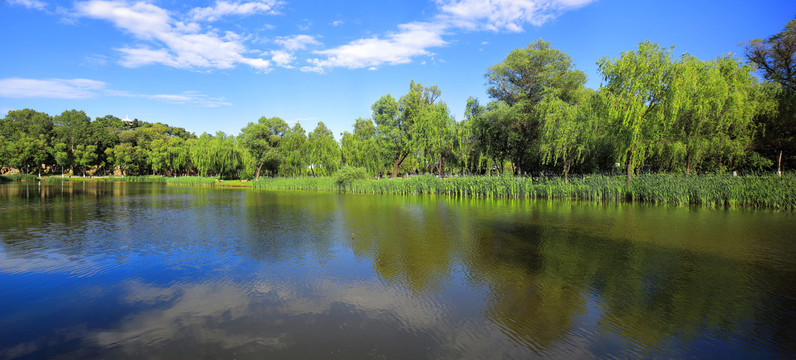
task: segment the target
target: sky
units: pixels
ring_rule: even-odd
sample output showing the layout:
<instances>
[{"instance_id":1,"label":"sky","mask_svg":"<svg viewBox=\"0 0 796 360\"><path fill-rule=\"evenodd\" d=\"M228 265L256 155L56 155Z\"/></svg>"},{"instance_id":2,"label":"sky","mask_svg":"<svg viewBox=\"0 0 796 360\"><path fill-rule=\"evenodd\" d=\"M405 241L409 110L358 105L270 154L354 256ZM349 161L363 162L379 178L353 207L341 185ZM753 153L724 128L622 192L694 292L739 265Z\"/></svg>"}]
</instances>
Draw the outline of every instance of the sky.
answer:
<instances>
[{"instance_id":1,"label":"sky","mask_svg":"<svg viewBox=\"0 0 796 360\"><path fill-rule=\"evenodd\" d=\"M408 92L410 80L429 86L436 85L455 120L462 120L467 97L478 98L483 105L489 101L484 73L512 52L542 38L570 56L576 68L587 74L587 87L598 88L602 80L596 64L603 57L616 58L624 51L636 50L640 42L650 41L673 50L675 56L688 53L706 61L729 53L743 61L743 42L776 34L796 15L796 0L659 1L639 0L393 0L362 1L230 0L185 1L167 0L60 0L0 0L0 115L11 110L29 108L55 115L70 109L84 110L91 118L109 115L182 127L191 132L239 134L240 129L264 116L281 118L291 125L298 123L309 133L321 120L339 138L342 131L352 131L356 118L370 118L372 104L387 93L397 99Z\"/></svg>"}]
</instances>

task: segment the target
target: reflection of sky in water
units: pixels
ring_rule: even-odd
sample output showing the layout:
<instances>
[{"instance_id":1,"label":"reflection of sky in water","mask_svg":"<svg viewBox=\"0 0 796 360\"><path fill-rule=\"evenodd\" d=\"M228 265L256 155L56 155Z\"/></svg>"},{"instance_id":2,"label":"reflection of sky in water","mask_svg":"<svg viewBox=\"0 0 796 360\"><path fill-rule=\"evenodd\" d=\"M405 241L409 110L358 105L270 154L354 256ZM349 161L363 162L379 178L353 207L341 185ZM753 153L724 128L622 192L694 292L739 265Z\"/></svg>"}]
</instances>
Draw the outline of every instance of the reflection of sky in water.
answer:
<instances>
[{"instance_id":1,"label":"reflection of sky in water","mask_svg":"<svg viewBox=\"0 0 796 360\"><path fill-rule=\"evenodd\" d=\"M449 357L453 354L467 354L487 357L497 352L519 356L528 350L516 346L486 320L468 318L456 313L455 305L441 303L440 296L417 296L403 289L386 285L373 277L368 264L345 255L328 262L320 268L311 269L301 266L240 261L222 271L192 272L202 264L185 265L181 269L144 262L128 261L122 264L85 261L79 265L63 257L30 262L25 269L17 267L20 262L3 262L2 272L10 271L31 278L47 274L47 282L62 282L64 287L45 285L58 293L53 298L16 306L15 313L40 314L38 319L20 319L29 322L33 320L46 329L33 339L3 349L0 353L4 358L33 354L59 344L76 356L103 357L134 356L144 354L170 357L219 356L234 353L238 355L323 356L328 353L346 357L368 354L391 354L401 357ZM192 253L177 255L199 259L213 258L213 254ZM60 311L73 311L78 306L82 311L58 320ZM139 265L155 267L130 269ZM42 306L51 309L42 313Z\"/></svg>"},{"instance_id":2,"label":"reflection of sky in water","mask_svg":"<svg viewBox=\"0 0 796 360\"><path fill-rule=\"evenodd\" d=\"M772 228L788 229L790 214L765 214L763 223L754 224L757 213L693 212L687 209L646 207L628 213L627 207L527 202L298 193L285 194L124 184L92 184L65 190L42 188L41 198L0 186L0 334L0 358L66 356L77 358L192 358L196 357L359 358L594 358L615 357L676 358L721 354L725 357L774 356L794 345L777 337L776 331L789 328L792 291L781 287L793 276L792 246L780 247ZM765 232L765 240L747 240L756 229ZM701 228L700 223L716 225L713 229Z\"/></svg>"}]
</instances>

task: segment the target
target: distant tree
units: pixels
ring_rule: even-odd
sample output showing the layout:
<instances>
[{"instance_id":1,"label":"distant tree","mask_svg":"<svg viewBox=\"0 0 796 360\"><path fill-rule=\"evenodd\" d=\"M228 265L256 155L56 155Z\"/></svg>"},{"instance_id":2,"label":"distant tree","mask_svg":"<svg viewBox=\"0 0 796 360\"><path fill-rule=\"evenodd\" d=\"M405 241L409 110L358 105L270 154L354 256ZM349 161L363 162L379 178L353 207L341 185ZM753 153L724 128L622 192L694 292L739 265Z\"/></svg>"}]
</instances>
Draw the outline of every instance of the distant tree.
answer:
<instances>
[{"instance_id":1,"label":"distant tree","mask_svg":"<svg viewBox=\"0 0 796 360\"><path fill-rule=\"evenodd\" d=\"M307 137L304 130L299 123L296 123L282 140L279 147L280 149L282 161L280 168L280 173L291 176L299 176L305 173L307 165Z\"/></svg>"},{"instance_id":2,"label":"distant tree","mask_svg":"<svg viewBox=\"0 0 796 360\"><path fill-rule=\"evenodd\" d=\"M422 164L431 172L435 167L440 178L444 177L445 155L453 153L453 122L450 116L447 106L443 103L438 103L433 105L424 106L415 121L415 125L413 131L413 146L415 154L420 154Z\"/></svg>"},{"instance_id":3,"label":"distant tree","mask_svg":"<svg viewBox=\"0 0 796 360\"><path fill-rule=\"evenodd\" d=\"M380 142L380 148L391 155L393 164L392 176L397 177L398 168L404 160L409 154L410 139L408 129L409 126L400 115L397 102L391 95L387 94L376 101L371 107L373 113L372 118L377 127L377 132Z\"/></svg>"},{"instance_id":4,"label":"distant tree","mask_svg":"<svg viewBox=\"0 0 796 360\"><path fill-rule=\"evenodd\" d=\"M327 128L323 122L319 122L314 130L307 135L307 148L308 162L312 175L328 176L333 174L340 167L340 149L338 144L334 138L333 133Z\"/></svg>"},{"instance_id":5,"label":"distant tree","mask_svg":"<svg viewBox=\"0 0 796 360\"><path fill-rule=\"evenodd\" d=\"M764 79L775 85L775 89L767 89L769 94L775 96L778 101L777 111L770 112L761 117L764 128L758 141L761 150L771 155L777 163L778 170L781 174L783 160L792 167L796 161L796 19L788 22L782 31L766 39L755 39L746 44L745 51L746 57L757 66Z\"/></svg>"},{"instance_id":6,"label":"distant tree","mask_svg":"<svg viewBox=\"0 0 796 360\"><path fill-rule=\"evenodd\" d=\"M260 174L263 167L270 171L273 175L279 167L283 160L283 157L279 150L280 142L289 129L286 123L281 119L277 117L267 118L262 116L257 123L250 123L241 130L240 139L243 146L249 151L256 166L255 180L259 179Z\"/></svg>"},{"instance_id":7,"label":"distant tree","mask_svg":"<svg viewBox=\"0 0 796 360\"><path fill-rule=\"evenodd\" d=\"M53 163L50 152L53 135L53 119L47 114L30 109L10 110L4 118L0 119L0 134L3 138L4 144L0 144L3 148L4 160L5 164L28 174L32 166L39 174L43 165Z\"/></svg>"}]
</instances>

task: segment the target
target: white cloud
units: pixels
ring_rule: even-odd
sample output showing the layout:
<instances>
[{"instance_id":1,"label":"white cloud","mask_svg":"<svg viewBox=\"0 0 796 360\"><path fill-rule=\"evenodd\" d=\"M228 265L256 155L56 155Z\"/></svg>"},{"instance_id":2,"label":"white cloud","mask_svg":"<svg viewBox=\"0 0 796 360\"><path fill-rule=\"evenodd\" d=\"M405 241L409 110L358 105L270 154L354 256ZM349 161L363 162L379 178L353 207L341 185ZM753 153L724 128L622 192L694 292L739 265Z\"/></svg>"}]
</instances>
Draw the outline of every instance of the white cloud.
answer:
<instances>
[{"instance_id":1,"label":"white cloud","mask_svg":"<svg viewBox=\"0 0 796 360\"><path fill-rule=\"evenodd\" d=\"M289 65L296 59L292 52L285 51L281 50L276 50L271 52L272 57L271 60L278 66L289 68L293 67Z\"/></svg>"},{"instance_id":2,"label":"white cloud","mask_svg":"<svg viewBox=\"0 0 796 360\"><path fill-rule=\"evenodd\" d=\"M0 97L13 98L46 98L69 99L83 99L97 96L105 88L107 84L100 81L85 79L35 79L13 78L8 78L4 79L0 79Z\"/></svg>"},{"instance_id":3,"label":"white cloud","mask_svg":"<svg viewBox=\"0 0 796 360\"><path fill-rule=\"evenodd\" d=\"M45 2L37 0L5 0L9 5L16 6L22 6L30 9L41 10L45 10L47 4Z\"/></svg>"},{"instance_id":4,"label":"white cloud","mask_svg":"<svg viewBox=\"0 0 796 360\"><path fill-rule=\"evenodd\" d=\"M307 61L313 66L302 68L303 71L316 71L321 72L325 69L333 67L360 68L371 68L386 63L391 65L409 63L412 57L431 54L427 49L433 47L438 47L447 44L442 38L446 28L440 24L416 22L412 23L399 25L399 32L393 33L384 38L375 37L357 40L345 45L332 49L318 51L314 53L327 57L323 59L311 59Z\"/></svg>"},{"instance_id":5,"label":"white cloud","mask_svg":"<svg viewBox=\"0 0 796 360\"><path fill-rule=\"evenodd\" d=\"M330 23L330 25L334 27L340 26L341 25L345 23L341 20L336 20Z\"/></svg>"},{"instance_id":6,"label":"white cloud","mask_svg":"<svg viewBox=\"0 0 796 360\"><path fill-rule=\"evenodd\" d=\"M521 32L526 23L536 26L541 26L564 11L581 7L595 0L436 0L442 12L440 19L449 23L454 26L472 30L483 30Z\"/></svg>"},{"instance_id":7,"label":"white cloud","mask_svg":"<svg viewBox=\"0 0 796 360\"><path fill-rule=\"evenodd\" d=\"M414 57L431 55L429 49L446 45L443 35L462 30L477 31L482 30L520 32L526 24L540 26L564 11L583 6L595 0L436 0L440 12L429 22L416 22L398 25L398 32L382 37L374 37L355 40L335 48L314 52L322 57L307 60L310 66L302 67L302 71L323 72L327 69L337 67L374 69L383 64L403 64L411 62Z\"/></svg>"},{"instance_id":8,"label":"white cloud","mask_svg":"<svg viewBox=\"0 0 796 360\"><path fill-rule=\"evenodd\" d=\"M321 45L314 37L307 35L295 35L293 36L280 37L274 41L284 49L288 51L305 50L308 46L315 45Z\"/></svg>"},{"instance_id":9,"label":"white cloud","mask_svg":"<svg viewBox=\"0 0 796 360\"><path fill-rule=\"evenodd\" d=\"M0 98L44 98L67 99L85 99L103 96L124 97L134 97L179 104L194 105L204 107L217 107L231 104L221 97L213 97L193 91L188 91L178 94L139 94L123 91L108 89L108 84L101 81L86 79L39 79L8 78L0 80Z\"/></svg>"},{"instance_id":10,"label":"white cloud","mask_svg":"<svg viewBox=\"0 0 796 360\"><path fill-rule=\"evenodd\" d=\"M212 97L193 91L189 91L178 94L166 94L144 95L136 95L139 97L176 104L185 105L195 105L203 107L215 107L232 105L231 103L227 102L225 98L221 97Z\"/></svg>"},{"instance_id":11,"label":"white cloud","mask_svg":"<svg viewBox=\"0 0 796 360\"><path fill-rule=\"evenodd\" d=\"M131 5L123 1L92 0L78 3L75 6L78 15L98 19L107 20L136 38L150 44L116 49L124 55L121 64L128 67L135 67L152 64L161 64L177 68L190 69L224 69L231 68L238 64L244 64L263 71L270 69L270 61L244 56L248 51L242 43L241 37L232 32L227 32L222 35L214 31L201 32L201 26L195 23L186 23L177 21L164 9L150 3L138 2Z\"/></svg>"},{"instance_id":12,"label":"white cloud","mask_svg":"<svg viewBox=\"0 0 796 360\"><path fill-rule=\"evenodd\" d=\"M217 1L213 7L195 8L190 11L189 16L195 21L216 21L222 17L230 15L242 15L246 16L260 13L269 14L278 14L277 8L281 5L281 1L271 0L269 1L241 2Z\"/></svg>"},{"instance_id":13,"label":"white cloud","mask_svg":"<svg viewBox=\"0 0 796 360\"><path fill-rule=\"evenodd\" d=\"M273 50L267 53L272 56L271 61L278 66L286 68L294 68L290 65L295 60L294 51L304 50L310 46L316 46L321 44L313 36L301 34L303 35L286 36L277 38L274 42L281 47L281 50Z\"/></svg>"}]
</instances>

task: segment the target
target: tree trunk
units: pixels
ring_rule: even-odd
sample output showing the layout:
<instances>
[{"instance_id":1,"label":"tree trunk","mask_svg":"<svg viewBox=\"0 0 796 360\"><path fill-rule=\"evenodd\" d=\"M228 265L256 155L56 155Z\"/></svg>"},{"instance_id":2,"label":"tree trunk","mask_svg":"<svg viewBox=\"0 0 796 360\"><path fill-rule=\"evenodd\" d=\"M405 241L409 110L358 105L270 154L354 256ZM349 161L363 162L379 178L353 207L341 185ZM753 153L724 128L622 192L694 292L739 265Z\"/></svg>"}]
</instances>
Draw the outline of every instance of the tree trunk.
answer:
<instances>
[{"instance_id":1,"label":"tree trunk","mask_svg":"<svg viewBox=\"0 0 796 360\"><path fill-rule=\"evenodd\" d=\"M778 176L781 176L782 173L781 168L781 163L783 152L784 151L780 150L778 158L778 172L777 170Z\"/></svg>"},{"instance_id":2,"label":"tree trunk","mask_svg":"<svg viewBox=\"0 0 796 360\"><path fill-rule=\"evenodd\" d=\"M689 153L687 149L686 160L686 174L690 174L690 170L691 164L690 160L691 156L690 155L690 151Z\"/></svg>"},{"instance_id":3,"label":"tree trunk","mask_svg":"<svg viewBox=\"0 0 796 360\"><path fill-rule=\"evenodd\" d=\"M395 160L393 169L392 174L392 178L396 178L397 176L398 168L403 161L405 159L406 155L399 155Z\"/></svg>"},{"instance_id":4,"label":"tree trunk","mask_svg":"<svg viewBox=\"0 0 796 360\"><path fill-rule=\"evenodd\" d=\"M633 145L629 151L629 153L627 159L627 187L630 188L632 184L631 182L632 180L633 170L632 165L634 149L635 145L634 146Z\"/></svg>"},{"instance_id":5,"label":"tree trunk","mask_svg":"<svg viewBox=\"0 0 796 360\"><path fill-rule=\"evenodd\" d=\"M260 174L262 166L263 166L264 162L261 162L258 167L256 173L256 177L255 181L258 181L259 179Z\"/></svg>"}]
</instances>

